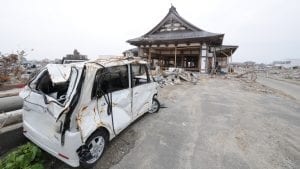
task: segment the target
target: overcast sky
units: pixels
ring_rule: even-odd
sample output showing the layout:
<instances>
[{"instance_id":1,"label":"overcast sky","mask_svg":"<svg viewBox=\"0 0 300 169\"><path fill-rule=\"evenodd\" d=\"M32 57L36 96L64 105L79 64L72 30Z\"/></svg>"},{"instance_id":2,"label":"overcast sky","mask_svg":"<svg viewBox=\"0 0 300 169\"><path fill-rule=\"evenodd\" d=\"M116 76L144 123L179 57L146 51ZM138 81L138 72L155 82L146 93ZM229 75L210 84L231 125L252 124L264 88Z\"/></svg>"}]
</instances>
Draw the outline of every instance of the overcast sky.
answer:
<instances>
[{"instance_id":1,"label":"overcast sky","mask_svg":"<svg viewBox=\"0 0 300 169\"><path fill-rule=\"evenodd\" d=\"M252 60L252 61L268 63L277 60L291 58L300 58L300 0L294 0L173 0L121 0L117 1L113 0L108 0L104 1L98 0L0 0L0 52L3 54L25 49L28 53L27 59L35 59L50 58L48 59L60 58L66 54L71 53L76 49L83 54L87 54L89 58L95 58L100 55L119 55L125 50L133 47L126 43L126 40L140 36L146 33L162 20L167 13L172 3L176 7L179 14L188 21L202 29L212 32L219 33L225 33L224 44L229 45L240 45L233 57L233 61L238 62Z\"/></svg>"}]
</instances>

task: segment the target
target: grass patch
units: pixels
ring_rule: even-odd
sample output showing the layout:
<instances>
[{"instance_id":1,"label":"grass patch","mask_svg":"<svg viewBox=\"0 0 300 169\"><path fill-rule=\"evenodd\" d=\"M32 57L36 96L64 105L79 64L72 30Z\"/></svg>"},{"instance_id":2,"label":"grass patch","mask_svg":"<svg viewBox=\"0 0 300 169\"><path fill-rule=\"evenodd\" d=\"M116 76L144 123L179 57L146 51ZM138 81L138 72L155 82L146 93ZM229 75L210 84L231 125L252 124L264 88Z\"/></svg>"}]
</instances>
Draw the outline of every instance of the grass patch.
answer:
<instances>
[{"instance_id":1,"label":"grass patch","mask_svg":"<svg viewBox=\"0 0 300 169\"><path fill-rule=\"evenodd\" d=\"M41 158L42 153L40 149L32 143L28 142L28 143L18 147L14 150L9 153L2 159L0 159L0 168L3 169L44 169Z\"/></svg>"}]
</instances>

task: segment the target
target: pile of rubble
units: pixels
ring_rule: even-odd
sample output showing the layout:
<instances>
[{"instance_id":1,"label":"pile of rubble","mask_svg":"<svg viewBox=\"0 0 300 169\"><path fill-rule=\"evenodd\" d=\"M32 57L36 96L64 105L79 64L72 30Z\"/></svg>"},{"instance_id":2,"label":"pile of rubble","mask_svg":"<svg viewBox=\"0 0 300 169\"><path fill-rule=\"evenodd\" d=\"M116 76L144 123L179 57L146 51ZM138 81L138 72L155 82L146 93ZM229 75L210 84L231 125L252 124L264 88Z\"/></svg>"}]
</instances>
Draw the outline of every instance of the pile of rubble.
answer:
<instances>
[{"instance_id":1,"label":"pile of rubble","mask_svg":"<svg viewBox=\"0 0 300 169\"><path fill-rule=\"evenodd\" d=\"M247 72L239 74L236 76L234 77L239 78L244 81L248 83L255 82L257 78L257 74L255 70L250 70L252 71L247 71Z\"/></svg>"},{"instance_id":2,"label":"pile of rubble","mask_svg":"<svg viewBox=\"0 0 300 169\"><path fill-rule=\"evenodd\" d=\"M235 79L240 81L242 85L241 84L242 89L243 89L247 91L255 92L263 94L275 94L278 92L274 89L273 89L261 84L254 81L251 83L249 83L249 82L242 79L237 78Z\"/></svg>"},{"instance_id":3,"label":"pile of rubble","mask_svg":"<svg viewBox=\"0 0 300 169\"><path fill-rule=\"evenodd\" d=\"M190 82L194 84L198 84L197 83L200 78L198 73L186 71L184 69L180 68L172 68L172 67L165 71L161 70L159 66L157 66L154 72L153 70L151 73L154 78L160 85L162 87L166 85L177 85L182 83L182 81Z\"/></svg>"},{"instance_id":4,"label":"pile of rubble","mask_svg":"<svg viewBox=\"0 0 300 169\"><path fill-rule=\"evenodd\" d=\"M300 69L271 69L267 72L269 77L272 77L278 79L285 79L296 80L300 81Z\"/></svg>"}]
</instances>

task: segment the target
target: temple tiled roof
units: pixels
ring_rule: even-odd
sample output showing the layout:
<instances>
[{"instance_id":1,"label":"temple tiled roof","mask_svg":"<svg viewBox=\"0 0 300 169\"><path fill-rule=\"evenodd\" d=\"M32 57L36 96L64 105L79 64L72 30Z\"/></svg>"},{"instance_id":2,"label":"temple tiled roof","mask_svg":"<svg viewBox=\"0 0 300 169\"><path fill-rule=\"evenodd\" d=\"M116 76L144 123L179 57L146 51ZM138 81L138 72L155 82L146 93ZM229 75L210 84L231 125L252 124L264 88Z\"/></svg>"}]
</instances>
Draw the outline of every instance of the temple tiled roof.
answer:
<instances>
[{"instance_id":1,"label":"temple tiled roof","mask_svg":"<svg viewBox=\"0 0 300 169\"><path fill-rule=\"evenodd\" d=\"M231 45L223 45L221 46L216 48L216 51L232 50L234 51L239 47L235 45L233 45L235 46Z\"/></svg>"},{"instance_id":2,"label":"temple tiled roof","mask_svg":"<svg viewBox=\"0 0 300 169\"><path fill-rule=\"evenodd\" d=\"M172 43L188 42L209 42L216 45L221 45L223 40L224 34L213 33L205 31L195 26L187 21L179 15L174 6L172 6L169 11L167 15L164 17L162 21L151 30L143 36L128 40L127 42L133 45L146 44Z\"/></svg>"},{"instance_id":3,"label":"temple tiled roof","mask_svg":"<svg viewBox=\"0 0 300 169\"><path fill-rule=\"evenodd\" d=\"M216 47L216 53L225 54L225 56L230 56L235 52L238 47L239 46L227 45L221 45L223 46Z\"/></svg>"}]
</instances>

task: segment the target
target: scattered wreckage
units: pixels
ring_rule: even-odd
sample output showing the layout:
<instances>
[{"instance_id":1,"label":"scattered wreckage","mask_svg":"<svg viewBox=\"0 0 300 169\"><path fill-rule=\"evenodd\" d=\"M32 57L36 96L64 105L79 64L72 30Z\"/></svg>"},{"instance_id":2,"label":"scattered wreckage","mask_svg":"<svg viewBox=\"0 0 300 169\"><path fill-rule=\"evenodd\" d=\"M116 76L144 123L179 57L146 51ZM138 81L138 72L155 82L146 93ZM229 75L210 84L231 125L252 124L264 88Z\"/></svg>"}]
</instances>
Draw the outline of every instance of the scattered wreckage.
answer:
<instances>
[{"instance_id":1,"label":"scattered wreckage","mask_svg":"<svg viewBox=\"0 0 300 169\"><path fill-rule=\"evenodd\" d=\"M145 61L129 58L115 58L113 59L89 61L82 63L66 64L62 65L56 64L49 64L36 75L28 84L19 95L24 99L23 114L23 121L24 135L44 150L71 166L76 167L80 165L84 167L92 167L102 155L108 142L135 120L142 115L147 112L153 113L159 111L160 104L157 98L159 84L154 81L150 75L149 67Z\"/></svg>"},{"instance_id":2,"label":"scattered wreckage","mask_svg":"<svg viewBox=\"0 0 300 169\"><path fill-rule=\"evenodd\" d=\"M181 84L181 81L192 82L190 83L196 84L200 78L199 75L199 73L193 72L188 72L181 68L175 68L171 67L167 70L163 71L160 70L159 66L157 66L156 69L152 74L153 75L155 80L160 84L160 87L165 87L163 86L168 85Z\"/></svg>"},{"instance_id":3,"label":"scattered wreckage","mask_svg":"<svg viewBox=\"0 0 300 169\"><path fill-rule=\"evenodd\" d=\"M251 82L255 82L257 78L257 74L256 72L258 71L254 70L249 70L251 71L248 71L244 73L242 73L234 77L239 78L246 82L250 83Z\"/></svg>"}]
</instances>

